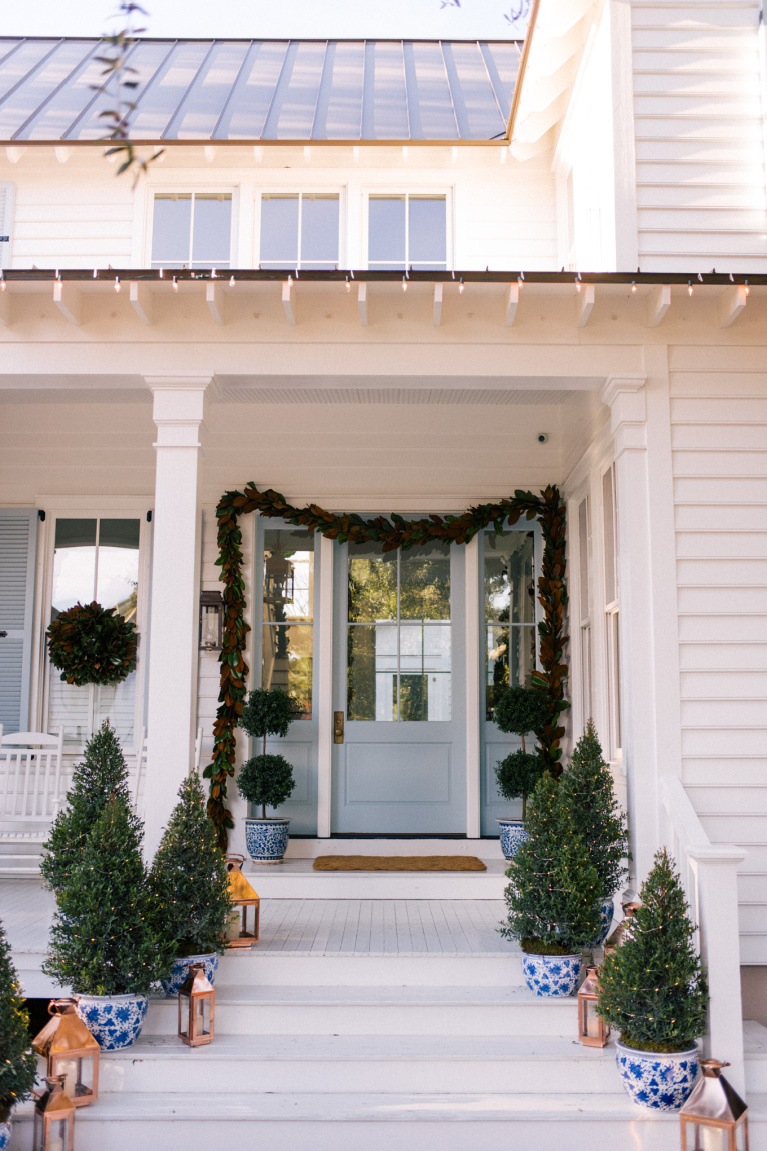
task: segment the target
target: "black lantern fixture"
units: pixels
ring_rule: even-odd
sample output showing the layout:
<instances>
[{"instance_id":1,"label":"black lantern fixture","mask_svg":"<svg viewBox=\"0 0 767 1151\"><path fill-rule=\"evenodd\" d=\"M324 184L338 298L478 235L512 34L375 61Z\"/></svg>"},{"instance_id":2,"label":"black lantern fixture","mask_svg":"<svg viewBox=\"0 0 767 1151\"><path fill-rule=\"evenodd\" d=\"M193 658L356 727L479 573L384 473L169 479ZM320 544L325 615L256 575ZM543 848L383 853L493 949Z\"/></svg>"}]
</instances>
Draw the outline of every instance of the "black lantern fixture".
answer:
<instances>
[{"instance_id":1,"label":"black lantern fixture","mask_svg":"<svg viewBox=\"0 0 767 1151\"><path fill-rule=\"evenodd\" d=\"M699 1060L703 1073L686 1102L680 1113L682 1151L749 1151L748 1107L721 1073L729 1063L710 1058Z\"/></svg>"},{"instance_id":2,"label":"black lantern fixture","mask_svg":"<svg viewBox=\"0 0 767 1151\"><path fill-rule=\"evenodd\" d=\"M200 600L199 650L217 651L222 649L223 641L223 622L224 604L221 592L217 591L201 591Z\"/></svg>"}]
</instances>

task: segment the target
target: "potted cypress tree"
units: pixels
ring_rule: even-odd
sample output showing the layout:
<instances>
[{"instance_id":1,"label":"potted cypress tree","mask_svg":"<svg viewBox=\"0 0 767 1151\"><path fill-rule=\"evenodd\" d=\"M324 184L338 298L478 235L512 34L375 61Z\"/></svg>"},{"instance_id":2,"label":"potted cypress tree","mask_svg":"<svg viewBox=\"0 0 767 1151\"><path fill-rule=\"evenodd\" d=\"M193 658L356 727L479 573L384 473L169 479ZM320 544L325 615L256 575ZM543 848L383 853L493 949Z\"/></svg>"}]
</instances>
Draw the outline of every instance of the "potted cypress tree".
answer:
<instances>
[{"instance_id":1,"label":"potted cypress tree","mask_svg":"<svg viewBox=\"0 0 767 1151\"><path fill-rule=\"evenodd\" d=\"M16 972L11 959L11 951L0 923L0 1151L7 1147L10 1139L10 1113L13 1106L29 1097L36 1080L36 1059L31 1050L28 1028L29 1018L24 1003Z\"/></svg>"},{"instance_id":2,"label":"potted cypress tree","mask_svg":"<svg viewBox=\"0 0 767 1151\"><path fill-rule=\"evenodd\" d=\"M175 962L169 977L162 981L166 995L176 997L192 963L203 964L208 981L213 984L218 965L218 957L225 949L225 934L234 905L229 894L228 874L224 857L217 845L215 827L207 815L205 795L196 772L190 772L179 788L179 801L173 811L154 859L149 879L149 886L163 917L167 934L175 940Z\"/></svg>"},{"instance_id":3,"label":"potted cypress tree","mask_svg":"<svg viewBox=\"0 0 767 1151\"><path fill-rule=\"evenodd\" d=\"M546 997L572 995L577 985L582 965L581 950L590 944L598 930L599 912L595 902L599 883L596 870L572 818L568 805L563 803L559 783L546 771L535 788L528 810L526 826L527 836L519 845L507 873L511 881L505 892L509 918L500 927L501 935L519 940L523 953L523 971L528 986L537 996Z\"/></svg>"},{"instance_id":4,"label":"potted cypress tree","mask_svg":"<svg viewBox=\"0 0 767 1151\"><path fill-rule=\"evenodd\" d=\"M96 821L112 798L123 800L130 811L129 822L138 827L140 822L130 809L130 798L127 770L121 747L107 719L86 745L83 762L75 767L71 786L67 796L67 806L58 813L52 824L41 863L41 873L47 887L59 896L66 886L71 868L78 861L84 844Z\"/></svg>"},{"instance_id":5,"label":"potted cypress tree","mask_svg":"<svg viewBox=\"0 0 767 1151\"><path fill-rule=\"evenodd\" d=\"M266 739L268 735L285 736L295 715L295 705L291 697L279 688L262 689L251 691L239 723L250 737L262 739L262 753L249 759L241 769L237 784L240 794L252 804L261 806L261 815L245 819L246 847L253 862L261 864L274 864L283 862L289 834L289 818L266 816L266 807L277 808L289 798L295 787L292 765L280 754L266 754Z\"/></svg>"},{"instance_id":6,"label":"potted cypress tree","mask_svg":"<svg viewBox=\"0 0 767 1151\"><path fill-rule=\"evenodd\" d=\"M103 1049L112 1050L130 1045L137 1037L147 1013L150 984L168 976L174 960L175 940L166 933L163 921L165 912L150 892L141 852L142 831L123 796L108 802L85 840L78 860L69 870L66 885L58 896L58 905L43 971L63 986L70 985L76 993L78 1013Z\"/></svg>"},{"instance_id":7,"label":"potted cypress tree","mask_svg":"<svg viewBox=\"0 0 767 1151\"><path fill-rule=\"evenodd\" d=\"M693 945L694 927L689 918L688 907L673 860L664 849L655 854L654 865L640 891L641 905L636 909L622 946L605 958L600 974L597 1012L622 1034L616 1046L616 1061L626 1091L635 1103L659 1111L679 1111L692 1091L698 1071L697 1040L705 1034L708 992L704 971Z\"/></svg>"},{"instance_id":8,"label":"potted cypress tree","mask_svg":"<svg viewBox=\"0 0 767 1151\"><path fill-rule=\"evenodd\" d=\"M535 688L513 685L500 693L493 712L493 719L502 732L519 736L523 745L496 765L496 778L499 792L505 800L522 799L522 819L499 818L501 848L506 859L513 859L518 845L524 837L527 798L546 769L546 763L538 749L527 752L525 737L528 733L542 730L551 717L546 696Z\"/></svg>"},{"instance_id":9,"label":"potted cypress tree","mask_svg":"<svg viewBox=\"0 0 767 1151\"><path fill-rule=\"evenodd\" d=\"M599 933L592 943L599 947L608 936L613 916L615 894L627 876L627 869L624 861L630 857L626 820L615 798L613 780L609 767L605 761L593 722L589 720L584 733L574 748L569 767L560 778L559 783L564 801L569 803L573 820L582 837L598 875L600 890L598 902L601 924Z\"/></svg>"}]
</instances>

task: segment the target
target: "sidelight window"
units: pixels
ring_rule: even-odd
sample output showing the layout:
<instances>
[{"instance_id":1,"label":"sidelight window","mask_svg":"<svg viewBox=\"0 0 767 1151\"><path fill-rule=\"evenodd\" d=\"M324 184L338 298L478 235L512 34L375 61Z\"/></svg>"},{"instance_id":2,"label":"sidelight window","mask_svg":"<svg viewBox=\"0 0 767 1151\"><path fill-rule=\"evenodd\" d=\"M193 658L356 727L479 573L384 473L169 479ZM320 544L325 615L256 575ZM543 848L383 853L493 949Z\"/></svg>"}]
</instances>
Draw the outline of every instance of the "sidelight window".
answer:
<instances>
[{"instance_id":1,"label":"sidelight window","mask_svg":"<svg viewBox=\"0 0 767 1151\"><path fill-rule=\"evenodd\" d=\"M536 659L535 627L534 532L508 531L497 534L493 531L484 534L484 587L486 720L492 721L497 696L508 686L517 684L529 685Z\"/></svg>"},{"instance_id":2,"label":"sidelight window","mask_svg":"<svg viewBox=\"0 0 767 1151\"><path fill-rule=\"evenodd\" d=\"M298 718L311 719L312 709L314 559L314 535L302 529L280 528L265 528L264 535L262 657L262 687L267 688L281 688L292 696L299 706Z\"/></svg>"}]
</instances>

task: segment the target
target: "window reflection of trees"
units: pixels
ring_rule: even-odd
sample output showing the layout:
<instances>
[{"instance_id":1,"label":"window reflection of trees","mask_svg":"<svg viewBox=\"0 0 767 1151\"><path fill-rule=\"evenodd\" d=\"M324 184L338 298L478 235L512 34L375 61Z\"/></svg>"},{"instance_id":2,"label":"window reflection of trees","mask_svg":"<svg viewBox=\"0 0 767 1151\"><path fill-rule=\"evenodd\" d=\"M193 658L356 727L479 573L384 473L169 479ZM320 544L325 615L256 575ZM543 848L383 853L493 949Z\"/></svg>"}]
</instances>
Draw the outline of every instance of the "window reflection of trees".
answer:
<instances>
[{"instance_id":1,"label":"window reflection of trees","mask_svg":"<svg viewBox=\"0 0 767 1151\"><path fill-rule=\"evenodd\" d=\"M311 718L312 708L313 633L312 618L314 572L313 539L308 532L300 530L266 529L264 545L264 577L262 651L262 686L269 688L279 687L291 694L298 704L300 718Z\"/></svg>"},{"instance_id":2,"label":"window reflection of trees","mask_svg":"<svg viewBox=\"0 0 767 1151\"><path fill-rule=\"evenodd\" d=\"M535 621L534 536L532 532L509 531L500 534L487 533L485 537L484 581L484 601L486 632L486 720L492 720L498 694L511 684L526 684L535 666Z\"/></svg>"}]
</instances>

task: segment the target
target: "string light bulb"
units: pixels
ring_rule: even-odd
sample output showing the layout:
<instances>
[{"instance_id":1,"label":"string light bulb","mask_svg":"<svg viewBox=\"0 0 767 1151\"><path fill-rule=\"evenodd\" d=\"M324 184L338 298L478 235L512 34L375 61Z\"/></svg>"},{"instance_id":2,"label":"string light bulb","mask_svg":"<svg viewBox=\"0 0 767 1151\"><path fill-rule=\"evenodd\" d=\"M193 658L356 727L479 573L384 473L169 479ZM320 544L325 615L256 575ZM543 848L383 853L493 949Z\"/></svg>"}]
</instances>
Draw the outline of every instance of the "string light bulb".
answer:
<instances>
[{"instance_id":1,"label":"string light bulb","mask_svg":"<svg viewBox=\"0 0 767 1151\"><path fill-rule=\"evenodd\" d=\"M349 293L351 289L351 284L349 276L347 274L345 281L346 292Z\"/></svg>"},{"instance_id":2,"label":"string light bulb","mask_svg":"<svg viewBox=\"0 0 767 1151\"><path fill-rule=\"evenodd\" d=\"M581 277L580 273L576 273L575 282L576 291L580 294L581 288Z\"/></svg>"},{"instance_id":3,"label":"string light bulb","mask_svg":"<svg viewBox=\"0 0 767 1151\"><path fill-rule=\"evenodd\" d=\"M403 275L402 280L402 291L406 293L408 285L407 282L407 277Z\"/></svg>"},{"instance_id":4,"label":"string light bulb","mask_svg":"<svg viewBox=\"0 0 767 1151\"><path fill-rule=\"evenodd\" d=\"M119 293L121 289L121 284L119 276L115 276L114 289L116 293Z\"/></svg>"},{"instance_id":5,"label":"string light bulb","mask_svg":"<svg viewBox=\"0 0 767 1151\"><path fill-rule=\"evenodd\" d=\"M693 294L693 288L692 281L688 279L688 295L691 297Z\"/></svg>"},{"instance_id":6,"label":"string light bulb","mask_svg":"<svg viewBox=\"0 0 767 1151\"><path fill-rule=\"evenodd\" d=\"M158 272L158 278L163 280L164 276L164 269L161 267Z\"/></svg>"},{"instance_id":7,"label":"string light bulb","mask_svg":"<svg viewBox=\"0 0 767 1151\"><path fill-rule=\"evenodd\" d=\"M744 292L746 296L748 296L750 292L749 282L747 278L744 282Z\"/></svg>"},{"instance_id":8,"label":"string light bulb","mask_svg":"<svg viewBox=\"0 0 767 1151\"><path fill-rule=\"evenodd\" d=\"M459 282L459 294L463 294L465 287L463 277L460 277Z\"/></svg>"},{"instance_id":9,"label":"string light bulb","mask_svg":"<svg viewBox=\"0 0 767 1151\"><path fill-rule=\"evenodd\" d=\"M235 278L233 274L230 278L229 282L229 286L230 288L234 288L235 284Z\"/></svg>"},{"instance_id":10,"label":"string light bulb","mask_svg":"<svg viewBox=\"0 0 767 1151\"><path fill-rule=\"evenodd\" d=\"M177 293L178 291L178 284L177 277L173 275L172 283L173 291Z\"/></svg>"},{"instance_id":11,"label":"string light bulb","mask_svg":"<svg viewBox=\"0 0 767 1151\"><path fill-rule=\"evenodd\" d=\"M637 286L636 281L632 281L631 290L632 294L637 292Z\"/></svg>"},{"instance_id":12,"label":"string light bulb","mask_svg":"<svg viewBox=\"0 0 767 1151\"><path fill-rule=\"evenodd\" d=\"M215 268L214 267L211 271L211 279L215 279L219 277L217 277L217 272Z\"/></svg>"},{"instance_id":13,"label":"string light bulb","mask_svg":"<svg viewBox=\"0 0 767 1151\"><path fill-rule=\"evenodd\" d=\"M5 292L6 288L6 282L4 274L0 268L0 292Z\"/></svg>"},{"instance_id":14,"label":"string light bulb","mask_svg":"<svg viewBox=\"0 0 767 1151\"><path fill-rule=\"evenodd\" d=\"M524 272L520 272L520 273L517 279L517 283L520 290L524 285Z\"/></svg>"}]
</instances>

